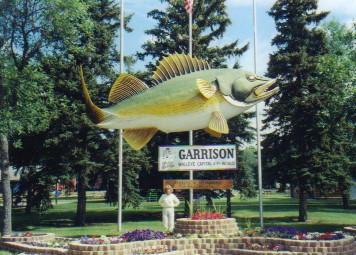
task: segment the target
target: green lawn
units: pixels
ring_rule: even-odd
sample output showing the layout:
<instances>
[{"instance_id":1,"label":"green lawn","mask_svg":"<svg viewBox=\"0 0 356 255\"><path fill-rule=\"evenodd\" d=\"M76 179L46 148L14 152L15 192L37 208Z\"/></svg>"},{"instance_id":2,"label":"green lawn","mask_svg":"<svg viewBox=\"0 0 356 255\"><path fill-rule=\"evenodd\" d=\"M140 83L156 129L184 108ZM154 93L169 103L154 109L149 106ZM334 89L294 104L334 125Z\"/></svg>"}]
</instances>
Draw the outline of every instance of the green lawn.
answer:
<instances>
[{"instance_id":1,"label":"green lawn","mask_svg":"<svg viewBox=\"0 0 356 255\"><path fill-rule=\"evenodd\" d=\"M28 230L36 232L52 232L59 236L75 236L90 235L94 234L99 235L118 235L117 224L118 212L115 207L109 205L100 200L89 200L87 204L86 227L73 227L72 225L76 210L76 199L61 199L57 205L43 215L36 213L26 215L23 208L13 210L13 230L20 232ZM356 219L356 200L351 201L351 210L346 210L342 209L342 205L340 200L308 200L308 210L309 222L303 223L296 222L298 215L298 200L290 198L283 194L275 194L263 197L264 220L265 226L276 225L286 225L294 227L302 228L309 231L322 231L341 230L344 226L355 225ZM122 233L139 228L149 228L163 231L161 220L161 209L157 203L153 202L146 202L141 205L139 209L128 208L123 211ZM232 201L232 212L240 227L244 228L249 221L254 226L259 226L259 212L258 199L242 200L235 198ZM220 204L224 205L225 199L215 201L216 206ZM184 210L181 202L181 206L176 211L182 214Z\"/></svg>"},{"instance_id":2,"label":"green lawn","mask_svg":"<svg viewBox=\"0 0 356 255\"><path fill-rule=\"evenodd\" d=\"M73 220L75 216L76 208L76 199L60 199L58 204L41 216L39 213L25 214L24 208L17 208L13 210L13 232L20 232L28 231L35 232L49 232L54 233L58 236L77 237L88 235L118 235L136 229L149 229L164 231L161 222L161 209L156 202L146 202L141 205L139 209L128 208L123 211L122 233L118 233L117 225L118 212L116 208L107 204L102 200L88 200L87 205L87 213L86 218L87 226L83 227L73 227ZM276 225L288 226L303 229L309 231L329 231L342 230L344 226L348 226L355 225L356 219L356 200L351 200L351 209L347 210L342 209L342 205L340 200L308 200L308 211L309 221L305 223L296 222L298 215L298 200L289 198L286 194L274 194L263 197L264 221L265 227ZM245 228L250 222L252 226L259 226L259 212L258 199L241 200L235 197L232 201L232 216L236 218L240 228ZM224 205L226 200L223 199L214 201L216 205ZM183 204L175 211L181 215L184 213ZM0 250L0 254L11 254Z\"/></svg>"}]
</instances>

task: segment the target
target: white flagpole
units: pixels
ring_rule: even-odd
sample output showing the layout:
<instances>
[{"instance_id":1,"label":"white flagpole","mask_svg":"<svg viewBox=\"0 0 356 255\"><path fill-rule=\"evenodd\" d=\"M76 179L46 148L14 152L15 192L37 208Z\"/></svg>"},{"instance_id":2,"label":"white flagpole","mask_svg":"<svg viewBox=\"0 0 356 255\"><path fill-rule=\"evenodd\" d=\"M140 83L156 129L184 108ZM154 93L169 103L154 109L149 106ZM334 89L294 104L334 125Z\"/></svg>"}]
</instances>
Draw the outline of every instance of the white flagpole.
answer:
<instances>
[{"instance_id":1,"label":"white flagpole","mask_svg":"<svg viewBox=\"0 0 356 255\"><path fill-rule=\"evenodd\" d=\"M118 166L119 170L118 175L118 231L121 232L122 228L122 186L123 154L123 146L122 129L120 129L119 132L119 153ZM124 72L124 0L121 0L120 13L120 74Z\"/></svg>"},{"instance_id":2,"label":"white flagpole","mask_svg":"<svg viewBox=\"0 0 356 255\"><path fill-rule=\"evenodd\" d=\"M189 54L191 58L193 54L192 43L192 9L189 13ZM192 217L193 213L193 189L190 189L190 217ZM193 131L189 131L189 145L193 145ZM194 171L190 170L189 175L191 182L193 179L193 172ZM193 6L192 7L193 9Z\"/></svg>"},{"instance_id":3,"label":"white flagpole","mask_svg":"<svg viewBox=\"0 0 356 255\"><path fill-rule=\"evenodd\" d=\"M257 138L257 142L258 162L258 177L259 197L260 221L260 225L262 229L264 227L263 220L263 211L262 190L262 171L261 156L260 135L260 123L259 108L259 104L256 104L256 120ZM256 7L255 0L253 0L253 15L254 35L254 72L257 73L257 34L256 13Z\"/></svg>"}]
</instances>

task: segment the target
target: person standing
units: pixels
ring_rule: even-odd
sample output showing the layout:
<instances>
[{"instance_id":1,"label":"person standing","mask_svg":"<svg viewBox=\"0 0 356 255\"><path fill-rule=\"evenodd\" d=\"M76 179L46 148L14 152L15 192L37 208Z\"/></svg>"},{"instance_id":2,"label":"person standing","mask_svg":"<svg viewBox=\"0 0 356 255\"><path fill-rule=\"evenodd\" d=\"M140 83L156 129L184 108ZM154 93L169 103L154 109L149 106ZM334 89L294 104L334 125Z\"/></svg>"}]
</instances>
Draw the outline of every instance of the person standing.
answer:
<instances>
[{"instance_id":1,"label":"person standing","mask_svg":"<svg viewBox=\"0 0 356 255\"><path fill-rule=\"evenodd\" d=\"M173 191L172 187L170 185L166 185L164 188L164 193L160 198L158 202L163 208L162 217L163 225L168 231L172 232L174 228L174 222L175 218L174 207L177 207L180 203L179 199L172 193Z\"/></svg>"}]
</instances>

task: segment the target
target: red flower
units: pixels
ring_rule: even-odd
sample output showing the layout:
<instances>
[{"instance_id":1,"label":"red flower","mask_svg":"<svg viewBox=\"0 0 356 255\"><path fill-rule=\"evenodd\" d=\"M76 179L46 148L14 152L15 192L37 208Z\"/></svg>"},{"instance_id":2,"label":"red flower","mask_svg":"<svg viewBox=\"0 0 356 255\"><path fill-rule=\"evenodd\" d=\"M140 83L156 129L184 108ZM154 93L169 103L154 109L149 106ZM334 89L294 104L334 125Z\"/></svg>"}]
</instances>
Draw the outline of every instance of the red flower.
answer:
<instances>
[{"instance_id":1,"label":"red flower","mask_svg":"<svg viewBox=\"0 0 356 255\"><path fill-rule=\"evenodd\" d=\"M216 212L197 212L193 214L191 219L194 220L209 220L222 219L226 218L220 213Z\"/></svg>"},{"instance_id":2,"label":"red flower","mask_svg":"<svg viewBox=\"0 0 356 255\"><path fill-rule=\"evenodd\" d=\"M23 236L27 237L31 237L35 235L34 234L29 232L26 232Z\"/></svg>"}]
</instances>

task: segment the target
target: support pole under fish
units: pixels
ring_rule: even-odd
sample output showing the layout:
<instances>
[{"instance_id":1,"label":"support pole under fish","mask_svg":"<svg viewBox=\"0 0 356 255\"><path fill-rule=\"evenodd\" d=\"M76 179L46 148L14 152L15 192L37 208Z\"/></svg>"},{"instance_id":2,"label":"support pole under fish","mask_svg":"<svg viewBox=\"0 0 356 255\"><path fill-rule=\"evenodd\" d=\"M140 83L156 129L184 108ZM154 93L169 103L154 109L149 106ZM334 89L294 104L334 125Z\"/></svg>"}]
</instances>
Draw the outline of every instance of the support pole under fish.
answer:
<instances>
[{"instance_id":1,"label":"support pole under fish","mask_svg":"<svg viewBox=\"0 0 356 255\"><path fill-rule=\"evenodd\" d=\"M193 11L190 11L189 14L189 54L191 58L193 53L192 42L192 15ZM194 208L193 201L193 189L190 189L190 193L189 191L190 197L190 217L192 217L193 213L193 206ZM193 130L189 131L189 145L193 145ZM189 179L192 180L193 180L193 172L194 171L190 170L189 175Z\"/></svg>"},{"instance_id":2,"label":"support pole under fish","mask_svg":"<svg viewBox=\"0 0 356 255\"><path fill-rule=\"evenodd\" d=\"M256 119L257 141L258 163L258 178L259 198L260 220L260 227L262 228L264 227L263 218L263 211L262 190L262 171L261 156L260 135L260 122L259 107L259 103L257 103L256 106ZM256 12L256 5L255 0L253 0L253 14L254 36L254 72L257 73L257 33Z\"/></svg>"},{"instance_id":3,"label":"support pole under fish","mask_svg":"<svg viewBox=\"0 0 356 255\"><path fill-rule=\"evenodd\" d=\"M123 169L123 146L122 129L119 129L119 136L118 169L118 231L121 232L122 228L122 183L123 175L122 177ZM124 0L121 0L120 13L120 73L122 74L124 71Z\"/></svg>"}]
</instances>

